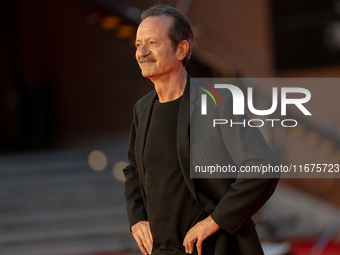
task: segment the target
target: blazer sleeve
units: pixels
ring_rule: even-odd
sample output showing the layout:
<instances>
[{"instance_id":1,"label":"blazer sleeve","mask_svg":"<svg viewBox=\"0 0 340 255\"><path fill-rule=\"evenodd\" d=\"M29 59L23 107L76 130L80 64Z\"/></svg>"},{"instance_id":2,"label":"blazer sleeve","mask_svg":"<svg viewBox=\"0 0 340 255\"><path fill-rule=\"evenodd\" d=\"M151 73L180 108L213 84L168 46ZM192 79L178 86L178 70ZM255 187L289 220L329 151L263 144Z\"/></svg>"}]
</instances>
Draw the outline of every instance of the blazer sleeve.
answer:
<instances>
[{"instance_id":1,"label":"blazer sleeve","mask_svg":"<svg viewBox=\"0 0 340 255\"><path fill-rule=\"evenodd\" d=\"M141 190L138 170L136 162L135 153L135 145L136 135L138 127L138 121L137 106L135 106L133 116L133 123L130 132L130 139L128 151L127 155L130 164L123 169L123 172L125 176L125 197L127 209L128 218L130 227L136 223L143 220L148 220L142 196L142 192Z\"/></svg>"},{"instance_id":2,"label":"blazer sleeve","mask_svg":"<svg viewBox=\"0 0 340 255\"><path fill-rule=\"evenodd\" d=\"M258 175L254 177L249 175L243 176L239 174L236 181L230 185L229 189L219 202L211 214L214 221L223 229L232 235L236 236L249 222L251 218L265 203L272 195L276 187L280 174L278 173L268 174L265 179ZM221 135L226 148L237 167L244 166L261 166L265 165L278 166L279 162L275 155L267 144L258 128L250 127L245 127L242 125L236 125L232 127L224 125L221 128ZM229 109L232 109L232 100L229 95L224 103L224 111L220 115L239 123L244 121L249 122L247 116L241 115L233 116Z\"/></svg>"}]
</instances>

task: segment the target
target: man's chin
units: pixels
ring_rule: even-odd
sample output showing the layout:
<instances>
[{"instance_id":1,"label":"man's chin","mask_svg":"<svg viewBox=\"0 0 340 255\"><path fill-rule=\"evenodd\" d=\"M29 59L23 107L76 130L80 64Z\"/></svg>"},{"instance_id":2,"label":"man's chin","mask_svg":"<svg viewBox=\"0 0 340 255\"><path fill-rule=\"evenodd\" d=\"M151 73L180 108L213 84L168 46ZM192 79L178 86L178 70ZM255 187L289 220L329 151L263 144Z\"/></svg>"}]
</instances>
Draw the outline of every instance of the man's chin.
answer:
<instances>
[{"instance_id":1,"label":"man's chin","mask_svg":"<svg viewBox=\"0 0 340 255\"><path fill-rule=\"evenodd\" d=\"M154 76L154 75L149 72L142 72L142 76L146 78L150 78Z\"/></svg>"}]
</instances>

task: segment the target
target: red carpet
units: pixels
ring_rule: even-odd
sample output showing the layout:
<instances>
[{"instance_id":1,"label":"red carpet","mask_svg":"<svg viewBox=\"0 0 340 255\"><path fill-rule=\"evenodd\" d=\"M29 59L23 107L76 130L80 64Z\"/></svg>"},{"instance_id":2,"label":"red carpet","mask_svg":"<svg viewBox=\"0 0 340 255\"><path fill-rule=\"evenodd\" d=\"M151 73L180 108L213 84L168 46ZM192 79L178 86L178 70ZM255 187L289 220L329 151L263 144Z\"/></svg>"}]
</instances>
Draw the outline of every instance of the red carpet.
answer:
<instances>
[{"instance_id":1,"label":"red carpet","mask_svg":"<svg viewBox=\"0 0 340 255\"><path fill-rule=\"evenodd\" d=\"M310 251L314 244L314 242L296 242L292 241L291 243L292 247L292 255L309 255L310 253ZM322 255L340 255L340 243L336 243L332 242L328 244L328 245L324 250L322 253Z\"/></svg>"}]
</instances>

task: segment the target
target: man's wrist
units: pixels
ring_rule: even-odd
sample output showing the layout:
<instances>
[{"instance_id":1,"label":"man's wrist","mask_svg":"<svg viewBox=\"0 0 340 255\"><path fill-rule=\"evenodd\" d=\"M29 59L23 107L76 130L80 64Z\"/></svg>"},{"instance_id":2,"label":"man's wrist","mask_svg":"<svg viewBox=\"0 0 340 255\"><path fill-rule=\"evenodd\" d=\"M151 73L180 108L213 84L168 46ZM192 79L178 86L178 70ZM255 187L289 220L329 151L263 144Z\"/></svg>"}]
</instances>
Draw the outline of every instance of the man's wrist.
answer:
<instances>
[{"instance_id":1,"label":"man's wrist","mask_svg":"<svg viewBox=\"0 0 340 255\"><path fill-rule=\"evenodd\" d=\"M209 221L207 222L213 227L219 229L221 228L215 221L210 214L208 217Z\"/></svg>"}]
</instances>

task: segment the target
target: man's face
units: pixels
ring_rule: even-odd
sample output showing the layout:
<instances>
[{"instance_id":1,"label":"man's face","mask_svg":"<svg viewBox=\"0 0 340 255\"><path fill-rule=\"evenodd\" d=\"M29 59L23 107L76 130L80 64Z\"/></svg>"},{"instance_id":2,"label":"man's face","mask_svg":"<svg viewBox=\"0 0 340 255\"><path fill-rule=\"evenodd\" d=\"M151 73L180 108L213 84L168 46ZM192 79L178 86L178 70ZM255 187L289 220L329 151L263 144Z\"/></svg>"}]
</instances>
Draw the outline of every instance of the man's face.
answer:
<instances>
[{"instance_id":1,"label":"man's face","mask_svg":"<svg viewBox=\"0 0 340 255\"><path fill-rule=\"evenodd\" d=\"M142 71L142 76L150 78L170 74L177 71L176 70L182 63L177 57L176 52L173 51L171 45L171 40L168 36L168 31L173 21L172 17L162 15L160 16L149 17L142 21L138 28L136 38L136 58Z\"/></svg>"}]
</instances>

